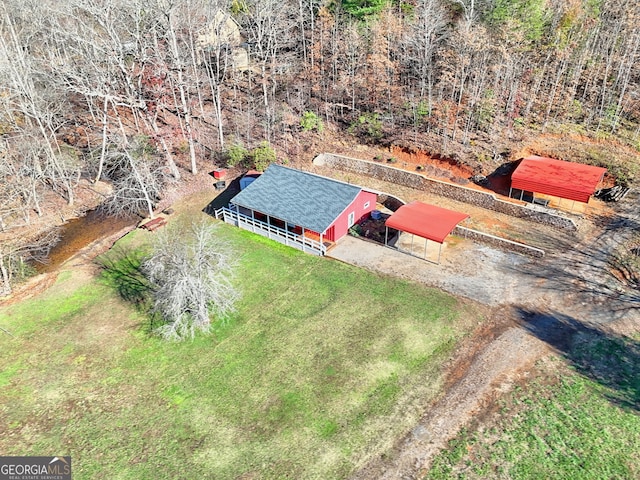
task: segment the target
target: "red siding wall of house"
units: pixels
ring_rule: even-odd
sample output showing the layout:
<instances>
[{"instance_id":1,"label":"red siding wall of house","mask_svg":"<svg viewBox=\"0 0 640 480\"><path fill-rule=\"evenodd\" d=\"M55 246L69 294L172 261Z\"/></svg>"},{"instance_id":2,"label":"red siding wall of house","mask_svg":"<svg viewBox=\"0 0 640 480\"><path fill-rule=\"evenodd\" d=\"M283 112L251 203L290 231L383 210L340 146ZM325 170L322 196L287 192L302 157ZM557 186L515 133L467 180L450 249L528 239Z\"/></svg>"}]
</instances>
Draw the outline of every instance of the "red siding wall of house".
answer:
<instances>
[{"instance_id":1,"label":"red siding wall of house","mask_svg":"<svg viewBox=\"0 0 640 480\"><path fill-rule=\"evenodd\" d=\"M348 233L349 226L349 214L354 213L354 222L356 223L368 215L376 206L377 194L362 190L345 211L339 216L327 230L325 237L327 240L336 241Z\"/></svg>"}]
</instances>

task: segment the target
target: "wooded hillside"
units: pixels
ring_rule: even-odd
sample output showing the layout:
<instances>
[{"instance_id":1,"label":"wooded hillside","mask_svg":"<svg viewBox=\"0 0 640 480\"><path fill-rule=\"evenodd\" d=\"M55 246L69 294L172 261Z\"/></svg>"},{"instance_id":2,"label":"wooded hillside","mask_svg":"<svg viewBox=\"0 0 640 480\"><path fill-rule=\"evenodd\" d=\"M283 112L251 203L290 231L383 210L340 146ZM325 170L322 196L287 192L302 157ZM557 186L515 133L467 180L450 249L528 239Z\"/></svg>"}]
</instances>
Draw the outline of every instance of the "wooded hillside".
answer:
<instances>
[{"instance_id":1,"label":"wooded hillside","mask_svg":"<svg viewBox=\"0 0 640 480\"><path fill-rule=\"evenodd\" d=\"M0 8L0 156L0 227L4 230L27 223L48 208L47 197L55 194L73 205L79 184L100 179L112 186L111 206L150 211L160 196L163 185L212 162L232 144L252 148L267 140L282 155L296 156L292 141L305 148L299 132L321 128L354 136L356 142L417 148L452 157L486 172L511 158L532 134L571 135L571 149L541 152L608 166L622 182L631 182L640 141L640 8L633 2L590 0L418 0L403 2L380 0L345 0L341 3L312 0L5 0ZM595 142L595 147L576 149L576 134ZM605 142L615 146L622 155L600 147Z\"/></svg>"}]
</instances>

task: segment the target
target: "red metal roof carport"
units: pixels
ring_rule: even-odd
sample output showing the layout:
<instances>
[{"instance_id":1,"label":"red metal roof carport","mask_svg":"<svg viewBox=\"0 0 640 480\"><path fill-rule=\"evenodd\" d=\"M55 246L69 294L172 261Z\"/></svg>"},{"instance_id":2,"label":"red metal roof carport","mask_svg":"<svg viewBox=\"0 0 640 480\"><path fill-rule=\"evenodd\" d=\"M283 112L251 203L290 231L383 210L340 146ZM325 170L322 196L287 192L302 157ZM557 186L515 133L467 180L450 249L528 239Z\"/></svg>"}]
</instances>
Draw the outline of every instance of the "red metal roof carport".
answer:
<instances>
[{"instance_id":1,"label":"red metal roof carport","mask_svg":"<svg viewBox=\"0 0 640 480\"><path fill-rule=\"evenodd\" d=\"M513 188L534 193L540 193L581 202L588 203L589 199L593 194L602 180L606 171L605 168L535 156L531 156L523 159L512 175L511 180L510 197Z\"/></svg>"},{"instance_id":2,"label":"red metal roof carport","mask_svg":"<svg viewBox=\"0 0 640 480\"><path fill-rule=\"evenodd\" d=\"M388 228L391 228L430 240L434 241L440 244L440 250L445 239L459 223L469 217L470 215L415 201L402 206L387 219L385 223L386 228L385 241L385 245L388 245ZM440 259L440 251L438 257L438 264ZM426 256L426 242L425 244L425 258Z\"/></svg>"}]
</instances>

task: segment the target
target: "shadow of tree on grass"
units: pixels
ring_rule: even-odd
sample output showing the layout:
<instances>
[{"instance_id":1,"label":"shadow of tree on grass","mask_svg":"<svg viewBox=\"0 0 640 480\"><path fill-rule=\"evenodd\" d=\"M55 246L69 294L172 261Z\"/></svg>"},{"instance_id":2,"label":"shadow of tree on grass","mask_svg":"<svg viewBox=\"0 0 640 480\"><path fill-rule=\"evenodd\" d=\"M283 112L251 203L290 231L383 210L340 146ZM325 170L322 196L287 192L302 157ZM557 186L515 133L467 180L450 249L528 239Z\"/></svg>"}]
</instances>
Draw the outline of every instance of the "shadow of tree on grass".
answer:
<instances>
[{"instance_id":1,"label":"shadow of tree on grass","mask_svg":"<svg viewBox=\"0 0 640 480\"><path fill-rule=\"evenodd\" d=\"M144 250L116 246L107 253L98 258L97 262L102 270L101 278L106 284L116 290L122 299L134 305L138 311L148 317L149 321L146 327L149 333L162 323L161 318L152 311L152 302L151 295L153 291L153 286L141 271L141 266L147 255Z\"/></svg>"},{"instance_id":2,"label":"shadow of tree on grass","mask_svg":"<svg viewBox=\"0 0 640 480\"><path fill-rule=\"evenodd\" d=\"M581 374L607 388L606 396L611 402L620 406L640 410L640 343L628 337L615 335L587 325L572 317L556 312L539 312L520 308L518 313L522 326L532 334L547 343L559 353Z\"/></svg>"},{"instance_id":3,"label":"shadow of tree on grass","mask_svg":"<svg viewBox=\"0 0 640 480\"><path fill-rule=\"evenodd\" d=\"M151 291L151 286L146 278L141 271L141 266L146 256L144 252L140 250L123 248L116 246L105 255L99 257L97 261L102 270L102 278L108 285L114 288L123 299L136 305L143 305L148 300L148 295Z\"/></svg>"}]
</instances>

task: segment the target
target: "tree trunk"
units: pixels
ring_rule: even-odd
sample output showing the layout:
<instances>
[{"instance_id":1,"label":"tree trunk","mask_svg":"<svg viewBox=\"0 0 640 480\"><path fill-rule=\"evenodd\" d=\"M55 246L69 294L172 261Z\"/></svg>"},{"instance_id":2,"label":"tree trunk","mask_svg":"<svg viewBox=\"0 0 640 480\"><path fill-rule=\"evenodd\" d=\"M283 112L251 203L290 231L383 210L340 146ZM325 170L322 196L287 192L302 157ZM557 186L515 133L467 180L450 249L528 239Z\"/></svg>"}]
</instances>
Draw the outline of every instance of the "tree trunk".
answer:
<instances>
[{"instance_id":1,"label":"tree trunk","mask_svg":"<svg viewBox=\"0 0 640 480\"><path fill-rule=\"evenodd\" d=\"M108 101L106 97L104 99L102 124L103 122L102 137L102 142L101 151L98 169L96 176L94 180L94 184L98 182L102 175L107 144L107 139L108 117Z\"/></svg>"},{"instance_id":2,"label":"tree trunk","mask_svg":"<svg viewBox=\"0 0 640 480\"><path fill-rule=\"evenodd\" d=\"M5 265L4 260L4 256L0 253L0 273L2 281L2 289L0 289L0 295L7 295L11 294L12 290L11 283L11 277L9 272Z\"/></svg>"}]
</instances>

